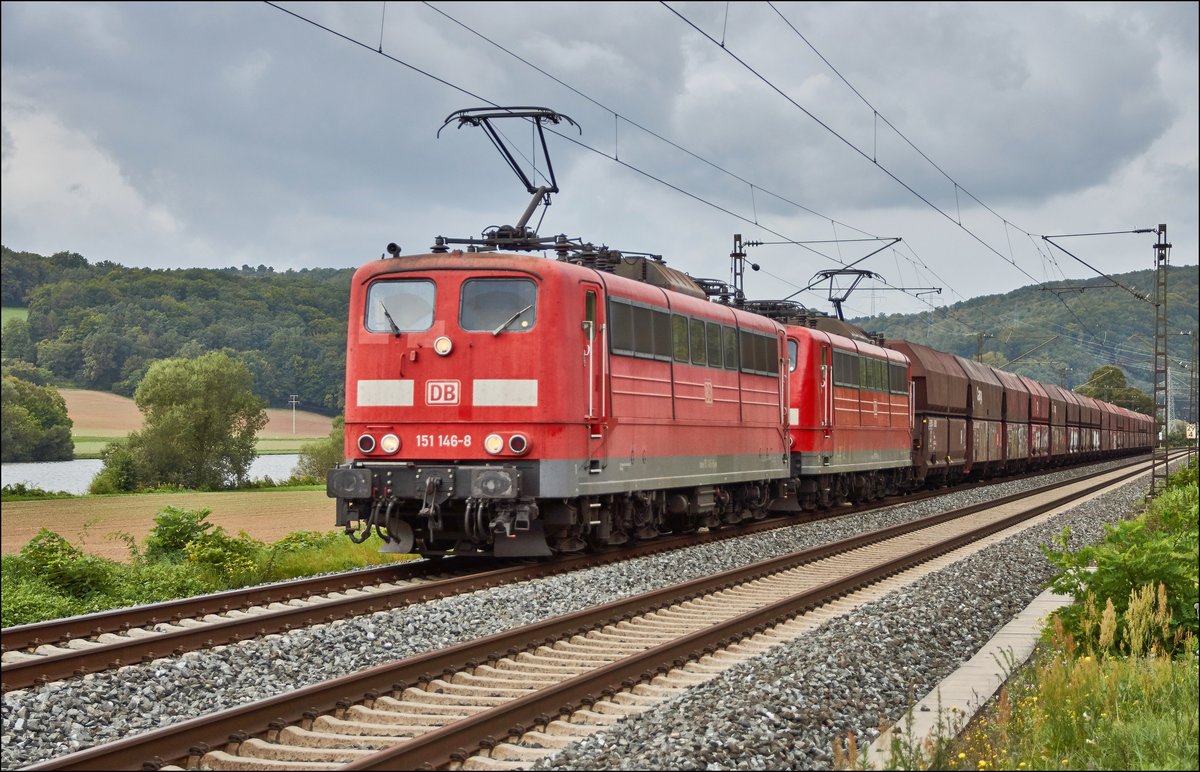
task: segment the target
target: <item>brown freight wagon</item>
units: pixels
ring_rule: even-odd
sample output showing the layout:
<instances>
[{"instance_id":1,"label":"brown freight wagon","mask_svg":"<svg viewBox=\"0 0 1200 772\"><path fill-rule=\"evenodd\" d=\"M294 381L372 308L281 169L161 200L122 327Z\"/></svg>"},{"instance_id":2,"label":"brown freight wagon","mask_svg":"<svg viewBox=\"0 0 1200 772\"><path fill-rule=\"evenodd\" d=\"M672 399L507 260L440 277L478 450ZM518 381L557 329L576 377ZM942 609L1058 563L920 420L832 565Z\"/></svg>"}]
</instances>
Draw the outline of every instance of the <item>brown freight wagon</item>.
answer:
<instances>
[{"instance_id":1,"label":"brown freight wagon","mask_svg":"<svg viewBox=\"0 0 1200 772\"><path fill-rule=\"evenodd\" d=\"M981 478L988 477L999 470L1003 463L1004 434L1002 421L1004 404L1003 386L991 367L956 355L956 360L968 377L968 441L966 470L972 477Z\"/></svg>"},{"instance_id":2,"label":"brown freight wagon","mask_svg":"<svg viewBox=\"0 0 1200 772\"><path fill-rule=\"evenodd\" d=\"M1061 388L1052 384L1042 384L1050 403L1050 454L1049 459L1050 465L1058 465L1065 462L1068 452L1067 415L1068 417L1067 401Z\"/></svg>"},{"instance_id":3,"label":"brown freight wagon","mask_svg":"<svg viewBox=\"0 0 1200 772\"><path fill-rule=\"evenodd\" d=\"M1010 472L1022 470L1028 466L1030 454L1030 411L1031 395L1028 387L1020 376L1000 369L992 368L993 373L1003 386L1004 396L1002 421L1004 429L1004 468Z\"/></svg>"},{"instance_id":4,"label":"brown freight wagon","mask_svg":"<svg viewBox=\"0 0 1200 772\"><path fill-rule=\"evenodd\" d=\"M885 347L901 352L910 359L910 375L913 385L913 447L914 477L918 483L943 484L964 475L967 459L968 378L954 356L909 341L892 340L885 343Z\"/></svg>"},{"instance_id":5,"label":"brown freight wagon","mask_svg":"<svg viewBox=\"0 0 1200 772\"><path fill-rule=\"evenodd\" d=\"M1030 399L1029 434L1029 455L1031 468L1036 469L1048 465L1051 455L1051 403L1047 392L1041 382L1023 376L1019 376L1023 384L1029 389Z\"/></svg>"}]
</instances>

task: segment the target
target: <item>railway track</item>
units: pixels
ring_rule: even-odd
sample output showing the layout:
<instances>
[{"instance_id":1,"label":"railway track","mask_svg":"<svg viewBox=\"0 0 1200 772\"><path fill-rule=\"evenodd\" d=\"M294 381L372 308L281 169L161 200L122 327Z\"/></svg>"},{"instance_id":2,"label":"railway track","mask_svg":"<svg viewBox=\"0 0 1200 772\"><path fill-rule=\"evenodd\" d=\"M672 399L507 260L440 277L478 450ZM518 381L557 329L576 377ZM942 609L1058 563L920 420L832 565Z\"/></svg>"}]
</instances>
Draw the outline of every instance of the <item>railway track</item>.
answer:
<instances>
[{"instance_id":1,"label":"railway track","mask_svg":"<svg viewBox=\"0 0 1200 772\"><path fill-rule=\"evenodd\" d=\"M0 635L4 657L0 669L0 691L6 692L213 647L406 606L431 600L742 536L830 516L824 513L751 521L712 532L666 537L621 549L562 558L549 562L504 563L467 556L381 567L330 576L318 577L3 629ZM968 487L960 486L881 500L839 509L834 516L844 517L896 502L912 502Z\"/></svg>"},{"instance_id":2,"label":"railway track","mask_svg":"<svg viewBox=\"0 0 1200 772\"><path fill-rule=\"evenodd\" d=\"M674 692L708 679L738 660L813 623L801 616L905 570L1144 472L1145 461L1132 470L1113 471L885 529L437 651L41 764L29 769L89 769L162 768L171 764L214 769L267 769L298 763L309 769L434 768L497 769L525 765L628 714L639 712Z\"/></svg>"}]
</instances>

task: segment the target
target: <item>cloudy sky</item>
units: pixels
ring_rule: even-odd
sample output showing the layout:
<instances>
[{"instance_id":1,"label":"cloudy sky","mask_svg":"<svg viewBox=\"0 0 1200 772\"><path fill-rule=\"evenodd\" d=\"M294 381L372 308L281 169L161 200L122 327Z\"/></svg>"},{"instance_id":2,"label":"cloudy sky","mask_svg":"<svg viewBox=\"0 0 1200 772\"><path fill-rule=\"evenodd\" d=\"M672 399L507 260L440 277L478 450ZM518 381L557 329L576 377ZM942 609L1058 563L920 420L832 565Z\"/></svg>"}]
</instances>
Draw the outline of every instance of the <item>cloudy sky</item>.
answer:
<instances>
[{"instance_id":1,"label":"cloudy sky","mask_svg":"<svg viewBox=\"0 0 1200 772\"><path fill-rule=\"evenodd\" d=\"M750 248L746 288L751 297L782 297L806 286L817 272L853 262L897 237L904 239L855 266L877 272L884 282L865 282L847 304L848 313L913 312L1027 285L1096 276L1082 261L1107 274L1152 267L1154 235L1126 232L1167 223L1173 265L1198 263L1198 20L1196 3L442 3L4 3L2 7L2 238L8 248L45 254L66 250L132 267L350 267L378 257L390 241L413 253L427 251L437 235L467 238L517 220L531 197L479 128L439 127L455 109L536 104L572 117L581 131L561 123L548 138L560 192L533 220L542 235L562 234L625 250L654 253L695 276L729 279L732 237L775 243ZM545 171L528 124L512 120L498 124L533 178ZM1042 235L1125 232L1056 240L1080 260L1051 247ZM828 311L825 290L795 298Z\"/></svg>"}]
</instances>

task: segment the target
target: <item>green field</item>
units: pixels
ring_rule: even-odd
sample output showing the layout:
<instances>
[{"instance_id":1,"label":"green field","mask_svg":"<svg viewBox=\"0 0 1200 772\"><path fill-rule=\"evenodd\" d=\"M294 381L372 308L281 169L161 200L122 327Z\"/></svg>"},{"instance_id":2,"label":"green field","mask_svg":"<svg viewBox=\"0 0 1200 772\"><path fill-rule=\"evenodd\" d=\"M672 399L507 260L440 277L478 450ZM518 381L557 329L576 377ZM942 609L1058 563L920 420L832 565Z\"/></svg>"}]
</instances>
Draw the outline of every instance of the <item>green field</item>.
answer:
<instances>
[{"instance_id":1,"label":"green field","mask_svg":"<svg viewBox=\"0 0 1200 772\"><path fill-rule=\"evenodd\" d=\"M108 443L123 438L108 436L103 436L73 435L72 439L74 443L74 456L76 459L101 458L101 452Z\"/></svg>"},{"instance_id":2,"label":"green field","mask_svg":"<svg viewBox=\"0 0 1200 772\"><path fill-rule=\"evenodd\" d=\"M28 314L28 309L24 308L10 307L4 307L0 309L0 326L7 323L10 319L15 318L23 320L27 320Z\"/></svg>"},{"instance_id":3,"label":"green field","mask_svg":"<svg viewBox=\"0 0 1200 772\"><path fill-rule=\"evenodd\" d=\"M313 442L324 438L312 437L298 437L293 439L269 438L259 438L256 445L257 454L262 455L299 454L302 445ZM105 446L112 441L123 439L123 436L73 435L74 447L74 457L78 459L99 458Z\"/></svg>"},{"instance_id":4,"label":"green field","mask_svg":"<svg viewBox=\"0 0 1200 772\"><path fill-rule=\"evenodd\" d=\"M298 454L302 445L324 439L324 437L267 438L259 437L256 444L256 450L261 455L294 454Z\"/></svg>"}]
</instances>

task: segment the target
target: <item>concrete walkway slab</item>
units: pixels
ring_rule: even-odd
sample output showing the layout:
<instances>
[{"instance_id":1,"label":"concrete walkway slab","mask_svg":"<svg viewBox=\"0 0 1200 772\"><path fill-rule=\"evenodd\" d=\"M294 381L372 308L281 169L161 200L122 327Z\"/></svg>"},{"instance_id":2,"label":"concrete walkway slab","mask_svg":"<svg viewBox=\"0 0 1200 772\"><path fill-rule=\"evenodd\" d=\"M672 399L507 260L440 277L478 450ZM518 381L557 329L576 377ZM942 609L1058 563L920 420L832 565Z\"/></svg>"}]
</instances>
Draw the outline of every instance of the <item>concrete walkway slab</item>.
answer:
<instances>
[{"instance_id":1,"label":"concrete walkway slab","mask_svg":"<svg viewBox=\"0 0 1200 772\"><path fill-rule=\"evenodd\" d=\"M908 715L897 726L911 736L901 743L908 747L924 747L926 740L936 740L939 728L939 709L942 735L953 736L962 730L968 723L1000 689L1012 669L1025 663L1033 653L1043 627L1052 613L1073 602L1073 597L1046 591L1040 595L1020 614L992 637L978 653L943 681L911 709L911 729ZM872 768L885 769L890 761L892 740L895 735L894 728L885 732L865 751Z\"/></svg>"}]
</instances>

